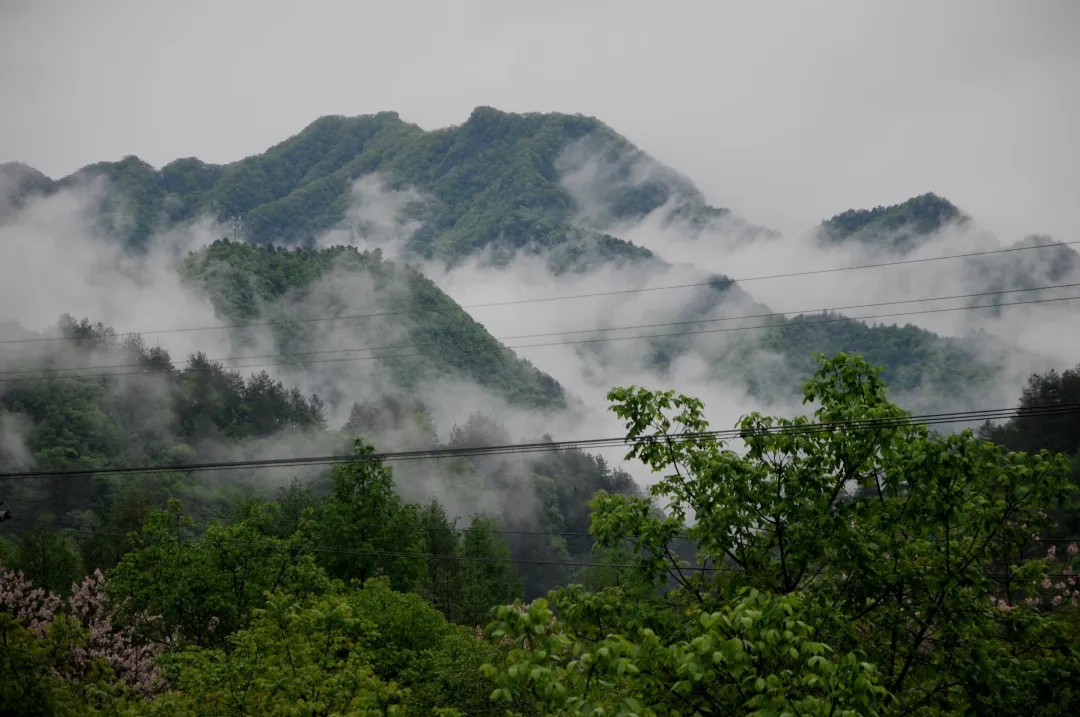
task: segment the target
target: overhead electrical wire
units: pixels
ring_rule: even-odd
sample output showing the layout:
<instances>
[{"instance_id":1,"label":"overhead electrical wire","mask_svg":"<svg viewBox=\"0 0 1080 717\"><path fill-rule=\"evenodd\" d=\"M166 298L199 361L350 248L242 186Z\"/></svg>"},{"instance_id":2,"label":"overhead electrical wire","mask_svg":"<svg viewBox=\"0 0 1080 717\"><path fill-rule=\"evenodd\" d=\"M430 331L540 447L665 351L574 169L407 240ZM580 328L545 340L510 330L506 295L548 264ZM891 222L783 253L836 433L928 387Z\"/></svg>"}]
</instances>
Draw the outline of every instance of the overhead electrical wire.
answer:
<instances>
[{"instance_id":1,"label":"overhead electrical wire","mask_svg":"<svg viewBox=\"0 0 1080 717\"><path fill-rule=\"evenodd\" d=\"M458 555L421 552L389 551L306 545L297 546L300 550L318 553L431 560L450 562L471 562L588 568L602 568L629 569L641 567L639 563L617 563L544 559L536 559L475 555ZM738 571L734 566L718 567L705 564L693 565L683 560L675 560L668 556L672 563L664 565L680 572L697 572ZM108 537L116 534L105 531L97 531L61 525L61 529L69 532L97 537ZM217 537L216 541L236 546L257 547L279 547L231 538ZM985 576L992 579L1016 579L1015 574L987 572ZM1039 576L1054 579L1076 577L1070 573L1050 573ZM195 542L177 538L179 542L190 544ZM679 562L687 563L681 566Z\"/></svg>"},{"instance_id":2,"label":"overhead electrical wire","mask_svg":"<svg viewBox=\"0 0 1080 717\"><path fill-rule=\"evenodd\" d=\"M689 288L710 287L719 288L739 283L826 274L955 259L987 256L1022 251L1053 248L1080 244L1078 240L975 252L865 264L846 267L838 267L735 278L716 278L704 281L679 284L567 295L461 305L456 309L475 309L549 302ZM431 310L402 310L360 314L226 324L221 325L119 332L114 336L156 335L161 334L236 329L370 318L421 313L431 313ZM0 340L0 345L42 342L90 340L86 337L40 337Z\"/></svg>"},{"instance_id":3,"label":"overhead electrical wire","mask_svg":"<svg viewBox=\"0 0 1080 717\"><path fill-rule=\"evenodd\" d=\"M412 533L446 533L463 534L467 531L488 534L519 536L531 536L585 538L595 537L590 533L579 531L557 531L525 530L498 528L483 528L470 525L462 527L455 524L441 527L419 525L394 527L394 530ZM324 517L319 517L318 524L325 526L368 529L372 528L381 529L386 527L385 523L358 523L328 520ZM66 503L56 500L18 498L19 506L66 505ZM1046 544L1080 542L1080 537L1072 536L1056 538L1031 538L1032 542ZM219 510L208 516L196 516L230 521L230 516L224 514ZM124 536L128 531L114 529L111 533ZM687 533L676 533L675 538L688 539Z\"/></svg>"},{"instance_id":4,"label":"overhead electrical wire","mask_svg":"<svg viewBox=\"0 0 1080 717\"><path fill-rule=\"evenodd\" d=\"M878 419L861 419L823 423L763 426L752 431L740 428L629 439L625 437L536 442L485 446L402 451L373 452L365 455L349 454L270 459L204 462L198 463L4 472L0 474L0 480L173 472L187 473L214 470L325 465L357 461L379 461L383 462L481 456L514 455L575 449L616 447L653 442L683 443L700 440L735 439L750 435L793 434L810 434L824 432L878 430L915 425L943 425L953 423L969 423L1014 418L1029 418L1080 414L1080 402L1028 407L900 416Z\"/></svg>"},{"instance_id":5,"label":"overhead electrical wire","mask_svg":"<svg viewBox=\"0 0 1080 717\"><path fill-rule=\"evenodd\" d=\"M985 309L996 309L1001 307L1080 300L1080 296L1067 296L1004 302L972 306L947 307L861 316L840 316L815 320L806 320L796 324L766 324L662 333L556 341L504 346L508 350L557 346L688 336L760 329L786 329L823 324ZM492 337L497 341L568 334L627 330L699 323L710 323L764 317L783 317L789 314L810 315L814 313L875 306L885 306L1032 291L1045 291L1054 289L1079 287L1080 283L1056 285L1029 289L1016 289L946 297L934 297L867 304L858 306L782 312L635 326L573 330L507 337ZM151 373L153 369L145 364L122 364L30 369L0 372L0 383L13 381L61 378L91 378ZM269 358L284 358L352 352L391 350L446 345L446 341L362 347L209 359L211 363ZM378 355L302 361L298 365L419 357L427 356L422 352L407 354ZM291 364L274 363L227 365L231 369L265 368ZM60 374L56 371L107 371L90 374ZM136 371L118 372L107 369L140 368ZM26 374L48 373L37 378ZM469 347L458 347L459 351L469 352Z\"/></svg>"},{"instance_id":6,"label":"overhead electrical wire","mask_svg":"<svg viewBox=\"0 0 1080 717\"><path fill-rule=\"evenodd\" d=\"M383 551L360 549L338 548L305 545L301 548L306 551L336 554L348 554L378 557L394 557L420 559L434 559L457 562L485 562L540 565L552 565L576 567L606 567L610 568L627 567L634 567L634 564L627 564L549 560L522 559L510 557L456 555L416 552ZM64 525L60 525L62 529L74 533L103 537L118 534L105 531L98 531ZM254 546L253 542L226 538L217 538L222 542L238 545ZM718 568L703 568L699 566L685 569L699 572L703 569L711 571Z\"/></svg>"}]
</instances>

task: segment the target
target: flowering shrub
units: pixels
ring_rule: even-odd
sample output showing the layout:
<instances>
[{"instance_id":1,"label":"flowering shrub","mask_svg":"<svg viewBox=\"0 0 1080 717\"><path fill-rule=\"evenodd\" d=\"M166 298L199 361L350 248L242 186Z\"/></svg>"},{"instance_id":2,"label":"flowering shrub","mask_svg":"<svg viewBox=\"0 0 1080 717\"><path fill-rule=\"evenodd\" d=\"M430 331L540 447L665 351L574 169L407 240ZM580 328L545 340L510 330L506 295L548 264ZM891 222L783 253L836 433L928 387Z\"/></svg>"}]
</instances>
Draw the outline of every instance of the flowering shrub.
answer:
<instances>
[{"instance_id":1,"label":"flowering shrub","mask_svg":"<svg viewBox=\"0 0 1080 717\"><path fill-rule=\"evenodd\" d=\"M111 669L116 679L125 686L147 695L159 692L164 686L164 681L155 663L162 648L151 644L136 644L125 632L114 629L111 616L105 607L104 575L98 570L73 587L72 595L65 602L56 594L34 586L22 573L8 570L0 562L0 613L8 613L40 641L49 637L50 628L69 627L60 623L69 620L76 629L74 639L62 641L64 649L53 669L54 676L73 681L87 679L102 664Z\"/></svg>"}]
</instances>

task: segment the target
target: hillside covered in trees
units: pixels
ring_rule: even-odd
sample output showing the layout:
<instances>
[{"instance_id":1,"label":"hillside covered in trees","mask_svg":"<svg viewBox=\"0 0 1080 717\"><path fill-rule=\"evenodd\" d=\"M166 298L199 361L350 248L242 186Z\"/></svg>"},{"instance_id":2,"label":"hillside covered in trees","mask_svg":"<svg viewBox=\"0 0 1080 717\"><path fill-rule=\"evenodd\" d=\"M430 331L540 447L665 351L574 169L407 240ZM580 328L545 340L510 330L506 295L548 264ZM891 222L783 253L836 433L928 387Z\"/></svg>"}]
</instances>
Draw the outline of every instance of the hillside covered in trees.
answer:
<instances>
[{"instance_id":1,"label":"hillside covered in trees","mask_svg":"<svg viewBox=\"0 0 1080 717\"><path fill-rule=\"evenodd\" d=\"M327 249L281 249L223 240L187 257L181 269L184 277L199 293L208 297L225 324L239 327L232 333L238 347L254 343L253 330L270 329L273 348L281 355L273 357L281 370L296 372L318 368L339 391L350 379L349 368L372 361L387 372L387 381L399 390L417 392L443 378L456 376L470 380L515 404L540 409L565 407L567 398L559 383L507 349L431 281L416 271L382 259L378 252L364 252L340 246Z\"/></svg>"},{"instance_id":2,"label":"hillside covered in trees","mask_svg":"<svg viewBox=\"0 0 1080 717\"><path fill-rule=\"evenodd\" d=\"M511 436L494 415L472 414L440 437L424 402L387 384L358 389L345 425L330 425L324 400L273 378L264 370L247 373L231 369L199 352L177 366L167 351L149 345L138 335L119 336L109 327L63 316L53 337L71 346L59 361L33 353L23 368L5 371L0 403L4 441L0 449L0 472L31 468L36 471L87 469L92 473L73 477L43 475L0 485L0 497L18 519L17 542L40 527L58 526L75 531L80 555L66 564L65 571L108 567L127 530L137 530L149 512L169 497L181 498L200 526L298 477L316 495L327 488L318 469L241 470L193 475L181 468L128 476L92 475L95 469L183 466L213 460L245 460L252 456L341 455L358 435L384 448L435 449L508 444L535 436ZM436 496L461 519L486 513L503 526L528 532L556 526L585 536L589 520L583 504L597 488L635 493L638 489L623 471L610 468L603 459L573 450L532 459L486 458L411 462L399 469L399 492L423 503ZM515 554L550 559L589 556L589 540L550 541L525 534L508 540ZM539 594L562 579L561 571L540 570L524 584L531 594ZM72 573L51 574L47 564L43 574L27 571L51 586L65 586ZM509 377L525 385L539 371L511 362L520 373ZM494 359L509 362L513 355L499 347Z\"/></svg>"}]
</instances>

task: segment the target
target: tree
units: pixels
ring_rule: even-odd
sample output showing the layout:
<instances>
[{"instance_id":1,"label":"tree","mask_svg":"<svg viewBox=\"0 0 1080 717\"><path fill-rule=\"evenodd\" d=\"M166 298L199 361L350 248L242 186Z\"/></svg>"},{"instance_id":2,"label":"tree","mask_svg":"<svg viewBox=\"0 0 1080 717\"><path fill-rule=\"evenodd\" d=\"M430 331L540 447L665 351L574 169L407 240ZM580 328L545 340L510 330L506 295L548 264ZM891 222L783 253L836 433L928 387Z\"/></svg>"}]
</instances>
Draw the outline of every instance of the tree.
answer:
<instances>
[{"instance_id":1,"label":"tree","mask_svg":"<svg viewBox=\"0 0 1080 717\"><path fill-rule=\"evenodd\" d=\"M508 603L521 596L522 583L511 561L511 555L505 541L498 532L499 524L492 519L481 516L473 519L463 535L459 552L461 559L461 594L452 618L456 622L465 625L485 625L493 617L492 610L495 606Z\"/></svg>"},{"instance_id":2,"label":"tree","mask_svg":"<svg viewBox=\"0 0 1080 717\"><path fill-rule=\"evenodd\" d=\"M171 499L168 510L152 512L142 532L133 536L135 546L109 574L109 588L122 624L147 639L165 645L190 644L213 647L223 645L230 634L248 625L253 610L263 608L266 593L283 586L300 593L300 585L309 582L308 564L311 558L302 554L300 533L282 539L269 534L266 529L272 518L265 507L253 507L244 518L227 526L213 525L198 539L192 533L192 520L182 512L179 502Z\"/></svg>"},{"instance_id":3,"label":"tree","mask_svg":"<svg viewBox=\"0 0 1080 717\"><path fill-rule=\"evenodd\" d=\"M229 636L227 648L194 648L173 657L170 667L180 691L158 700L152 713L182 715L284 715L288 714L399 715L402 693L393 682L386 683L374 673L370 660L370 644L377 639L372 624L347 596L330 594L307 600L285 593L276 593L269 600L250 625Z\"/></svg>"},{"instance_id":4,"label":"tree","mask_svg":"<svg viewBox=\"0 0 1080 717\"><path fill-rule=\"evenodd\" d=\"M115 713L125 703L140 703L143 698L157 694L165 685L155 662L161 651L158 647L139 642L130 634L115 628L104 594L104 576L98 571L75 586L66 601L55 593L37 587L20 572L10 571L0 566L0 715Z\"/></svg>"},{"instance_id":5,"label":"tree","mask_svg":"<svg viewBox=\"0 0 1080 717\"><path fill-rule=\"evenodd\" d=\"M74 585L84 576L84 563L81 551L70 535L53 528L51 518L46 516L33 531L26 535L16 549L11 564L12 569L23 573L36 585L45 590L65 594L69 593Z\"/></svg>"},{"instance_id":6,"label":"tree","mask_svg":"<svg viewBox=\"0 0 1080 717\"><path fill-rule=\"evenodd\" d=\"M490 620L494 606L510 602L520 596L522 586L512 563L510 552L499 531L499 523L484 516L475 517L465 531L458 531L437 502L433 501L421 511L422 528L425 535L428 560L426 581L422 594L452 622L469 626L484 625Z\"/></svg>"},{"instance_id":7,"label":"tree","mask_svg":"<svg viewBox=\"0 0 1080 717\"><path fill-rule=\"evenodd\" d=\"M799 603L795 596L767 597L753 589L715 612L701 611L688 614L681 640L669 641L649 627L641 627L630 637L617 633L603 635L575 629L583 615L573 608L598 611L617 622L619 613L626 609L617 592L580 596L583 601L570 608L567 624L555 619L546 600L540 599L527 608L501 607L495 637L511 640L515 646L502 670L486 664L484 672L498 683L492 698L512 704L515 713L532 708L546 715L581 715L604 714L656 716L670 714L750 714L761 717L787 715L852 716L876 714L885 691L877 682L876 669L852 653L837 656L829 646L811 639L814 631L798 611Z\"/></svg>"},{"instance_id":8,"label":"tree","mask_svg":"<svg viewBox=\"0 0 1080 717\"><path fill-rule=\"evenodd\" d=\"M1049 522L1045 512L1069 493L1067 460L1046 455L1011 454L968 433L939 437L912 423L887 398L879 374L861 359L840 355L825 361L805 386L804 401L818 404L813 416L787 420L751 414L738 423L746 453L731 451L710 434L698 399L631 387L610 392L614 412L626 421L633 455L665 476L650 489L665 514L657 515L650 500L600 493L594 500L593 533L605 549L631 544L636 584L592 593L569 587L550 594L564 639L529 644L544 620L543 608L535 608L526 622L503 611L500 631L522 645L522 651L500 672L504 699L518 700L531 688L571 710L592 703L590 675L605 681L609 704L634 712L632 700L657 713L751 711L780 695L764 715L804 709L869 712L884 687L883 714L978 712L1051 715L1075 711L1080 693L1065 685L1080 684L1080 651L1061 634L1066 589L1047 576L1075 570L1075 557L1033 555L1038 530ZM759 673L748 690L742 680L746 669L720 650L704 657L717 672L705 680L692 679L705 667L692 662L702 643L739 638ZM689 566L672 549L680 538L693 543L698 561ZM818 671L826 654L840 683L826 685ZM809 655L802 646L812 633L787 621L808 625L824 653ZM790 663L769 657L777 641L788 641ZM689 692L659 689L669 680L692 680ZM569 697L560 696L564 665Z\"/></svg>"},{"instance_id":9,"label":"tree","mask_svg":"<svg viewBox=\"0 0 1080 717\"><path fill-rule=\"evenodd\" d=\"M420 527L424 541L424 551L427 556L426 574L421 592L430 603L439 610L449 619L453 620L456 604L460 599L461 587L461 571L458 556L460 536L454 524L449 518L441 504L433 500L420 511Z\"/></svg>"},{"instance_id":10,"label":"tree","mask_svg":"<svg viewBox=\"0 0 1080 717\"><path fill-rule=\"evenodd\" d=\"M416 506L402 503L395 491L392 470L373 458L374 448L357 438L353 460L334 468L329 496L326 503L320 531L320 561L332 576L344 580L357 580L362 584L369 578L386 574L396 590L410 590L418 585L424 570L424 539L420 527L419 512Z\"/></svg>"}]
</instances>

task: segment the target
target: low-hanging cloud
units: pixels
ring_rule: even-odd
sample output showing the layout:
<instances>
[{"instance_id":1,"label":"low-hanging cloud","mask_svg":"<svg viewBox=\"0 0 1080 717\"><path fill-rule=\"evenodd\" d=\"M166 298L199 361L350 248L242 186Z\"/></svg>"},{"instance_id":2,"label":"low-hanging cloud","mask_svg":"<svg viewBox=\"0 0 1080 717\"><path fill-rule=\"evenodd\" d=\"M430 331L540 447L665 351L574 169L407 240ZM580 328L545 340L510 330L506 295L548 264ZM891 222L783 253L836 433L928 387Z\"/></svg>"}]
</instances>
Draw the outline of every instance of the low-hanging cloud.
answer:
<instances>
[{"instance_id":1,"label":"low-hanging cloud","mask_svg":"<svg viewBox=\"0 0 1080 717\"><path fill-rule=\"evenodd\" d=\"M185 286L177 269L177 259L220 236L212 222L203 220L166 232L151 242L145 255L132 255L113 239L98 232L100 200L107 189L103 181L92 181L45 197L34 198L0 224L0 305L6 307L4 318L34 331L48 330L62 314L84 316L116 328L117 332L142 331L178 356L198 349L221 352L227 350L227 341L221 341L221 332L199 332L153 333L221 324L208 299Z\"/></svg>"}]
</instances>

